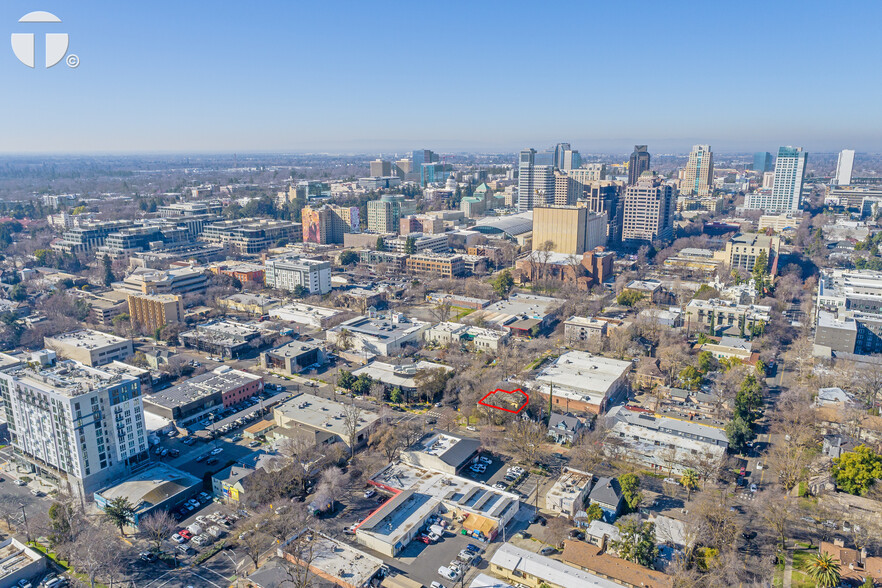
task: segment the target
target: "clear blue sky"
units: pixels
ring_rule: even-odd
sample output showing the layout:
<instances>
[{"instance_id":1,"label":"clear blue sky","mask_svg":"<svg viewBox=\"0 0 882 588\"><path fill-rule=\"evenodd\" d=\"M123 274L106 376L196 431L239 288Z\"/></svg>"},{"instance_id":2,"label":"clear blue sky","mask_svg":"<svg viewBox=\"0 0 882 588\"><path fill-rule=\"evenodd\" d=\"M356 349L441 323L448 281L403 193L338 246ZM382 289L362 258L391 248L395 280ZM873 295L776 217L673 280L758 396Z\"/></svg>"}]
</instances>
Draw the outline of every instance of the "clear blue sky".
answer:
<instances>
[{"instance_id":1,"label":"clear blue sky","mask_svg":"<svg viewBox=\"0 0 882 588\"><path fill-rule=\"evenodd\" d=\"M80 57L80 66L30 70L16 60L6 40L1 54L0 152L291 151L386 152L426 147L438 150L511 150L568 141L583 152L626 151L635 143L649 143L652 152L687 151L693 143L709 143L718 151L774 149L787 143L822 152L848 147L882 152L882 125L879 26L882 2L714 2L630 1L508 2L257 1L147 0L128 2L6 0L0 8L3 32L68 31L71 51ZM39 9L56 13L64 22L60 25L27 25L16 22L24 13Z\"/></svg>"}]
</instances>

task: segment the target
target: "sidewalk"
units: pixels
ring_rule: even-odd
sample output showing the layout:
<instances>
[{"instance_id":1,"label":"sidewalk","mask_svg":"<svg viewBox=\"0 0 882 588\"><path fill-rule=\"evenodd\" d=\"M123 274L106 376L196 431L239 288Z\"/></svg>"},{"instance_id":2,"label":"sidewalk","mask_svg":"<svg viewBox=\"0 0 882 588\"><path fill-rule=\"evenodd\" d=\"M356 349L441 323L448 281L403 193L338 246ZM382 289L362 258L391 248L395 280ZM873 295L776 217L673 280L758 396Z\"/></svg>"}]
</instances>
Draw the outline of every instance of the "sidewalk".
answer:
<instances>
[{"instance_id":1,"label":"sidewalk","mask_svg":"<svg viewBox=\"0 0 882 588\"><path fill-rule=\"evenodd\" d=\"M793 569L792 565L793 555L792 550L788 549L785 549L785 567L783 575L783 582L782 584L783 588L791 588L792 584L792 575Z\"/></svg>"}]
</instances>

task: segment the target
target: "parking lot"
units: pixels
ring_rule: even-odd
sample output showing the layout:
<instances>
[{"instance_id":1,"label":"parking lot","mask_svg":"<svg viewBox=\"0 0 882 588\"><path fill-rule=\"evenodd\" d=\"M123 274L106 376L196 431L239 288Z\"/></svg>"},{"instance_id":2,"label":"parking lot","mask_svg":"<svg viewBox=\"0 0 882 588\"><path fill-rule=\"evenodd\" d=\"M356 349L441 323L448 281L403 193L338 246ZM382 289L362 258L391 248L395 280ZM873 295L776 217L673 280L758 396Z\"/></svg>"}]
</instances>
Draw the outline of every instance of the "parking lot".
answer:
<instances>
[{"instance_id":1,"label":"parking lot","mask_svg":"<svg viewBox=\"0 0 882 588\"><path fill-rule=\"evenodd\" d=\"M487 545L473 538L452 532L448 530L438 542L433 544L426 544L419 541L413 541L400 552L393 565L401 569L411 578L420 582L425 586L430 586L432 582L439 582L447 588L451 588L460 581L454 582L442 577L438 573L439 568L457 561L457 555L470 544L479 547L483 559L485 549ZM480 569L487 564L483 561L476 566L461 565L465 570L466 579L475 574L475 568Z\"/></svg>"}]
</instances>

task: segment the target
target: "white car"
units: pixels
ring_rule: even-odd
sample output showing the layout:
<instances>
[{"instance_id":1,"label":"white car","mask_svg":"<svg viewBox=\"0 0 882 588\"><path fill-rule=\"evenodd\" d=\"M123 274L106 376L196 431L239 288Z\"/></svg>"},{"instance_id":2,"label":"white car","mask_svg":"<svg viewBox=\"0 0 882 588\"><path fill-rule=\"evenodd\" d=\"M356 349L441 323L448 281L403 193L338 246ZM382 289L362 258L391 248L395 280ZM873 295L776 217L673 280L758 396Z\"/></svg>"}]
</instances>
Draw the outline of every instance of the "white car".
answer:
<instances>
[{"instance_id":1,"label":"white car","mask_svg":"<svg viewBox=\"0 0 882 588\"><path fill-rule=\"evenodd\" d=\"M172 535L171 539L177 543L181 544L185 542L187 540L186 539L177 533L176 533Z\"/></svg>"},{"instance_id":2,"label":"white car","mask_svg":"<svg viewBox=\"0 0 882 588\"><path fill-rule=\"evenodd\" d=\"M461 575L450 568L443 566L438 569L438 574L446 579L454 582L458 580Z\"/></svg>"},{"instance_id":3,"label":"white car","mask_svg":"<svg viewBox=\"0 0 882 588\"><path fill-rule=\"evenodd\" d=\"M431 583L430 588L445 588L445 586L436 581L435 581Z\"/></svg>"},{"instance_id":4,"label":"white car","mask_svg":"<svg viewBox=\"0 0 882 588\"><path fill-rule=\"evenodd\" d=\"M368 499L376 495L376 490L372 488L370 488L364 491L364 499Z\"/></svg>"},{"instance_id":5,"label":"white car","mask_svg":"<svg viewBox=\"0 0 882 588\"><path fill-rule=\"evenodd\" d=\"M210 452L211 455L215 455L220 454L223 450L224 449L219 447L214 449Z\"/></svg>"},{"instance_id":6,"label":"white car","mask_svg":"<svg viewBox=\"0 0 882 588\"><path fill-rule=\"evenodd\" d=\"M492 464L493 460L491 458L484 456L482 456L478 458L480 462L487 465Z\"/></svg>"}]
</instances>

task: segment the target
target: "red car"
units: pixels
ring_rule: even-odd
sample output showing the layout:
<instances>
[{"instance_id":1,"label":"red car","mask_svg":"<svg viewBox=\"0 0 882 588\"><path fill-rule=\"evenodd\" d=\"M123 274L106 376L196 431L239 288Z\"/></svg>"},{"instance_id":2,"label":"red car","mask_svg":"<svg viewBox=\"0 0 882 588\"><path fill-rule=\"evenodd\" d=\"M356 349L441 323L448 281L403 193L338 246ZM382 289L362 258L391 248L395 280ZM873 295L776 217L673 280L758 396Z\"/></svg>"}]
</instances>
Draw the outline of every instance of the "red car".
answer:
<instances>
[{"instance_id":1,"label":"red car","mask_svg":"<svg viewBox=\"0 0 882 588\"><path fill-rule=\"evenodd\" d=\"M192 533L185 529L178 532L179 535L183 537L184 539L189 540L193 537Z\"/></svg>"},{"instance_id":2,"label":"red car","mask_svg":"<svg viewBox=\"0 0 882 588\"><path fill-rule=\"evenodd\" d=\"M427 536L425 535L421 535L417 537L418 540L428 545L432 543L431 539Z\"/></svg>"}]
</instances>

